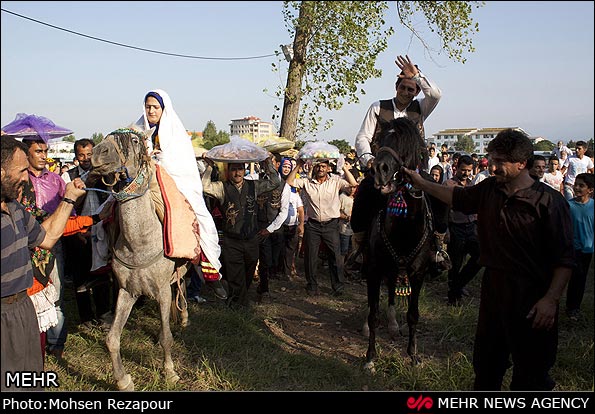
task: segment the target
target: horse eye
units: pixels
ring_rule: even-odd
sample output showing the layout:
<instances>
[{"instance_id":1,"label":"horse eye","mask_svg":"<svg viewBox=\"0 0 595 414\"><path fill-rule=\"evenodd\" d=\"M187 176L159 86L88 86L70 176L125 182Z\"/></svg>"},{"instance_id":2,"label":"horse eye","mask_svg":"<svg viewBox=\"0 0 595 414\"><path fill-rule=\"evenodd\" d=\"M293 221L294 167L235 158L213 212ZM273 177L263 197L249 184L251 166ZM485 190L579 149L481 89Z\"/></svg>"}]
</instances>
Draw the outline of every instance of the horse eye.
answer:
<instances>
[{"instance_id":1,"label":"horse eye","mask_svg":"<svg viewBox=\"0 0 595 414\"><path fill-rule=\"evenodd\" d=\"M139 139L137 138L132 138L132 142L135 144L138 144L139 143Z\"/></svg>"}]
</instances>

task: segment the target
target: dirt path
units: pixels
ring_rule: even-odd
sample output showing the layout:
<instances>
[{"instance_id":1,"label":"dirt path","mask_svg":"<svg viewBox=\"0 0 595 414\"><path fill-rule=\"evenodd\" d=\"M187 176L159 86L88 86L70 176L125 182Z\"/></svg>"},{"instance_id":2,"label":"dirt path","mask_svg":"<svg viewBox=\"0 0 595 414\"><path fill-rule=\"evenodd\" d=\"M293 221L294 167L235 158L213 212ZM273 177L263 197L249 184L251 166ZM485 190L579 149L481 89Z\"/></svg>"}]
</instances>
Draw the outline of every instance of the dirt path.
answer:
<instances>
[{"instance_id":1,"label":"dirt path","mask_svg":"<svg viewBox=\"0 0 595 414\"><path fill-rule=\"evenodd\" d=\"M306 283L301 266L297 265L300 276L287 281L273 280L269 282L271 297L270 301L254 305L254 311L261 316L272 333L284 342L288 351L307 352L316 355L334 356L350 364L363 363L367 346L367 337L362 336L361 329L367 315L367 305L366 286L364 281L348 280L343 295L339 297L331 296L330 279L327 268L320 265L318 281L320 292L319 296L308 296L305 289ZM255 286L251 286L250 293L252 298L256 299Z\"/></svg>"}]
</instances>

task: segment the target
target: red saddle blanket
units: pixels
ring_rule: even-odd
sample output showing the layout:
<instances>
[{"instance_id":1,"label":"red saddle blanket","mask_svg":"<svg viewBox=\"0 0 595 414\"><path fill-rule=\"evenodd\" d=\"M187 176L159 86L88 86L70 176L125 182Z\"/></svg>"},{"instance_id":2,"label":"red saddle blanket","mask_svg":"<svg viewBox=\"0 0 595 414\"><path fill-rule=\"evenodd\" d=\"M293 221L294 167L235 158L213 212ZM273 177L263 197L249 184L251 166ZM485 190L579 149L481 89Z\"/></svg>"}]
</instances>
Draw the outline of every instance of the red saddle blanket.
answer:
<instances>
[{"instance_id":1,"label":"red saddle blanket","mask_svg":"<svg viewBox=\"0 0 595 414\"><path fill-rule=\"evenodd\" d=\"M184 195L178 189L174 181L166 171L158 165L156 165L156 175L163 199L164 203L164 221L163 225L164 253L167 257L189 259L195 264L199 262L201 250L200 243L199 227L194 210Z\"/></svg>"}]
</instances>

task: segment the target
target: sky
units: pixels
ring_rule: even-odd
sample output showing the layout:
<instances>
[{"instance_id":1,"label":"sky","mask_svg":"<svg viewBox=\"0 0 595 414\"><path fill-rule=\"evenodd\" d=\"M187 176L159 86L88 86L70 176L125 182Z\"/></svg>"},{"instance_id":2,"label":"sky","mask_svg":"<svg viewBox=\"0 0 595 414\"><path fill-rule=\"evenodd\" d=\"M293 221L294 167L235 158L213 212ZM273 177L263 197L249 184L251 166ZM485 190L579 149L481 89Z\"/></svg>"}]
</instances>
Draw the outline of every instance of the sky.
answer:
<instances>
[{"instance_id":1,"label":"sky","mask_svg":"<svg viewBox=\"0 0 595 414\"><path fill-rule=\"evenodd\" d=\"M272 118L275 105L283 107L273 92L285 84L288 63L274 56L282 44L291 44L293 40L284 24L281 2L172 2L53 2L1 1L1 126L11 123L19 112L48 117L56 124L73 130L76 138L91 137L93 133L107 133L136 121L142 115L144 95L151 89L164 89L171 97L174 108L188 131L202 131L210 120L218 130L229 131L230 120L253 116L278 125ZM366 92L357 104L347 104L337 111L321 111L324 119L333 119L334 126L302 140L345 140L352 145L367 110L373 101L394 97L394 82L399 71L394 62L397 55L408 55L424 74L442 90L442 100L425 123L426 136L451 128L520 127L533 137L540 136L553 142L594 138L594 2L499 2L486 1L484 7L473 9L472 16L479 25L479 32L473 36L474 53L465 53L466 63L455 62L440 52L428 53L397 21L395 3L390 1L386 19L396 30L375 64L384 74L361 85ZM247 57L273 55L265 58L235 60L191 59L141 51L87 38L12 15L5 10L71 31L121 44L168 53L216 58ZM437 38L426 28L419 26L432 49L440 50ZM280 63L280 72L272 72L272 63Z\"/></svg>"}]
</instances>

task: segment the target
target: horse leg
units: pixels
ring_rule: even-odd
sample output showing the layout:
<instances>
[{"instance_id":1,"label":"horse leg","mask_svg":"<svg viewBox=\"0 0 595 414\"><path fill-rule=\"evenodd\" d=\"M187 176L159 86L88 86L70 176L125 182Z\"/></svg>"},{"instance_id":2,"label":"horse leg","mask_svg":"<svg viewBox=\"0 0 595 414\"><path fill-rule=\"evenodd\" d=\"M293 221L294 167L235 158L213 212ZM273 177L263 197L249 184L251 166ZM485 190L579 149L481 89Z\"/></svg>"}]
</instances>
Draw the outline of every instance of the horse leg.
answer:
<instances>
[{"instance_id":1,"label":"horse leg","mask_svg":"<svg viewBox=\"0 0 595 414\"><path fill-rule=\"evenodd\" d=\"M389 277L387 282L388 296L388 306L387 310L388 328L389 337L393 340L397 340L399 333L399 325L396 319L396 315L395 296L396 296L395 289L395 281L393 277Z\"/></svg>"},{"instance_id":2,"label":"horse leg","mask_svg":"<svg viewBox=\"0 0 595 414\"><path fill-rule=\"evenodd\" d=\"M120 391L134 391L134 384L130 375L126 373L122 361L120 351L120 339L123 328L128 318L132 308L137 299L133 297L124 289L120 287L118 295L114 319L111 328L106 337L106 343L112 362L114 378Z\"/></svg>"},{"instance_id":3,"label":"horse leg","mask_svg":"<svg viewBox=\"0 0 595 414\"><path fill-rule=\"evenodd\" d=\"M172 302L171 288L168 284L164 284L160 289L158 297L159 307L160 305L161 327L161 331L159 337L159 342L163 348L164 356L164 367L166 382L175 383L180 379L174 369L174 366L171 354L171 350L174 342L170 327L170 309Z\"/></svg>"},{"instance_id":4,"label":"horse leg","mask_svg":"<svg viewBox=\"0 0 595 414\"><path fill-rule=\"evenodd\" d=\"M418 273L411 277L411 285L412 291L409 300L407 315L407 321L409 329L409 338L407 352L414 364L421 362L421 360L417 354L417 346L416 327L419 320L419 298L423 281L423 274Z\"/></svg>"},{"instance_id":5,"label":"horse leg","mask_svg":"<svg viewBox=\"0 0 595 414\"><path fill-rule=\"evenodd\" d=\"M366 354L366 363L363 368L370 373L375 373L374 362L377 356L376 349L376 339L377 319L379 307L380 287L380 282L381 278L377 272L368 274L367 286L368 304L369 308L368 321L369 330L368 343L368 348Z\"/></svg>"},{"instance_id":6,"label":"horse leg","mask_svg":"<svg viewBox=\"0 0 595 414\"><path fill-rule=\"evenodd\" d=\"M369 337L370 331L368 323L368 314L367 314L364 320L364 322L362 328L362 333L365 337Z\"/></svg>"}]
</instances>

